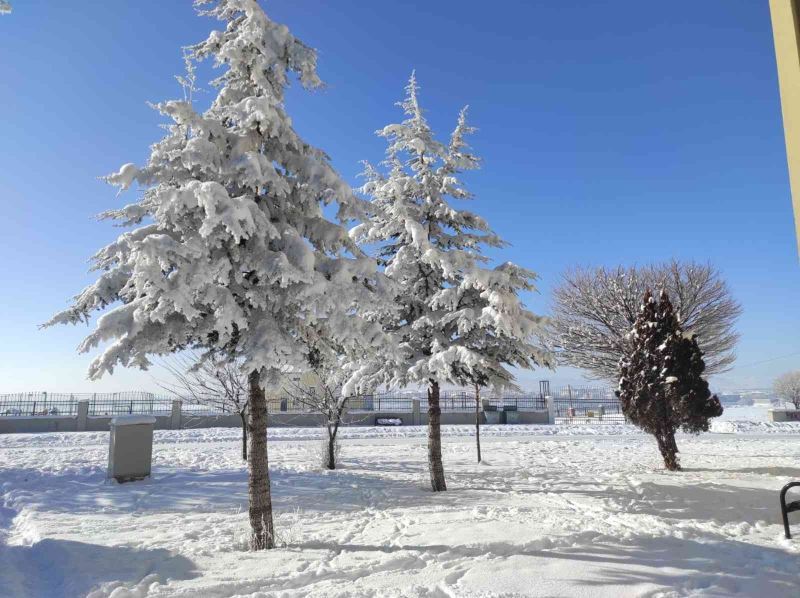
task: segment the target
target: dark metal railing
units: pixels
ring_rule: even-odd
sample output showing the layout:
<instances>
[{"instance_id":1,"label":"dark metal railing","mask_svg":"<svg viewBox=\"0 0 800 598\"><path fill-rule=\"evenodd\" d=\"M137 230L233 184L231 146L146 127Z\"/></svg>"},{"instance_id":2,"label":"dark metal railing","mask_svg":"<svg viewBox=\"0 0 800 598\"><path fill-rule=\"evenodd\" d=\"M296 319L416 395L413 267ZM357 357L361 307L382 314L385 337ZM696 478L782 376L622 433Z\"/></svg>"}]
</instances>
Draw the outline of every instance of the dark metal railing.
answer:
<instances>
[{"instance_id":1,"label":"dark metal railing","mask_svg":"<svg viewBox=\"0 0 800 598\"><path fill-rule=\"evenodd\" d=\"M169 415L172 409L173 397L161 396L145 392L125 392L121 393L24 393L0 395L0 416L40 416L53 415L76 416L78 401L88 400L90 416L134 414ZM603 422L624 421L618 400L610 389L598 387L576 387L568 386L549 390L557 423ZM422 391L377 393L349 397L347 404L348 410L356 412L413 412L413 401L419 400L421 412L427 411L427 393ZM483 388L480 396L482 404L487 403L495 409L515 409L519 411L547 411L547 400L541 392L530 391L495 393ZM443 390L440 394L440 407L443 412L470 412L475 410L475 393L470 390ZM275 413L306 413L315 411L303 398L286 396L268 399L268 411ZM181 409L185 414L233 414L234 410L225 406L223 400L215 404L202 404L183 402Z\"/></svg>"}]
</instances>

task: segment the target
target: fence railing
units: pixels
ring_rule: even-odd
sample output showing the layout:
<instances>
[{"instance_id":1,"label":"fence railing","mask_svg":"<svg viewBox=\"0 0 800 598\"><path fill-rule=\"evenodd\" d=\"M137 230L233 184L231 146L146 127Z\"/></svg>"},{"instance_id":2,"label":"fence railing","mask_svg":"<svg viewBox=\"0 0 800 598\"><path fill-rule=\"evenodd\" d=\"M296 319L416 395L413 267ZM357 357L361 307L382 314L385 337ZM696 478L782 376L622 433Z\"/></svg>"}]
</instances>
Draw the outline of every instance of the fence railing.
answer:
<instances>
[{"instance_id":1,"label":"fence railing","mask_svg":"<svg viewBox=\"0 0 800 598\"><path fill-rule=\"evenodd\" d=\"M88 401L90 416L109 416L129 414L170 415L172 408L173 397L143 392L111 393L21 393L0 395L0 416L76 415L78 401ZM420 401L422 410L427 409L427 396L423 393L376 393L351 397L347 405L349 411L386 412L412 412L414 399ZM496 407L514 407L519 410L547 410L545 399L532 393L509 393L499 396L482 392L481 399ZM443 412L457 412L472 411L476 408L474 394L461 391L442 391L440 398L440 407ZM268 399L268 411L273 412L306 413L314 410L305 402L293 397ZM207 405L184 401L182 405L182 413L191 415L236 413L233 409L227 408L222 404Z\"/></svg>"},{"instance_id":2,"label":"fence railing","mask_svg":"<svg viewBox=\"0 0 800 598\"><path fill-rule=\"evenodd\" d=\"M82 401L88 401L89 407L88 414L92 416L138 414L169 415L171 411L172 399L144 392L98 393L54 393L41 392L37 393L21 393L0 395L0 416L76 416L78 403Z\"/></svg>"},{"instance_id":3,"label":"fence railing","mask_svg":"<svg viewBox=\"0 0 800 598\"><path fill-rule=\"evenodd\" d=\"M618 400L613 394L613 398L597 397L599 398L574 399L559 397L552 398L555 419L555 423L625 423L625 418Z\"/></svg>"},{"instance_id":4,"label":"fence railing","mask_svg":"<svg viewBox=\"0 0 800 598\"><path fill-rule=\"evenodd\" d=\"M0 395L0 417L25 416L76 416L78 401L88 400L90 416L109 416L129 414L170 415L174 398L145 392L123 392L119 393L24 393ZM557 423L603 422L624 421L618 400L610 389L599 387L576 387L568 386L550 390L548 397L552 402ZM404 393L388 392L352 397L348 400L347 410L357 412L412 412L414 400L419 400L421 411L427 410L427 395L423 392L410 392ZM481 399L496 409L513 409L521 411L543 411L548 409L546 397L537 392L528 391L497 394L485 389L481 393ZM440 407L443 412L468 412L476 409L474 392L461 390L441 391ZM306 402L294 397L268 399L268 411L275 413L307 413L315 411ZM224 404L208 405L184 401L180 409L184 415L215 415L236 414L234 409L226 408Z\"/></svg>"},{"instance_id":5,"label":"fence railing","mask_svg":"<svg viewBox=\"0 0 800 598\"><path fill-rule=\"evenodd\" d=\"M149 400L145 399L135 400L89 400L89 416L109 416L131 414L139 414L158 415L169 416L172 410L172 401L169 399L161 399L156 398Z\"/></svg>"}]
</instances>

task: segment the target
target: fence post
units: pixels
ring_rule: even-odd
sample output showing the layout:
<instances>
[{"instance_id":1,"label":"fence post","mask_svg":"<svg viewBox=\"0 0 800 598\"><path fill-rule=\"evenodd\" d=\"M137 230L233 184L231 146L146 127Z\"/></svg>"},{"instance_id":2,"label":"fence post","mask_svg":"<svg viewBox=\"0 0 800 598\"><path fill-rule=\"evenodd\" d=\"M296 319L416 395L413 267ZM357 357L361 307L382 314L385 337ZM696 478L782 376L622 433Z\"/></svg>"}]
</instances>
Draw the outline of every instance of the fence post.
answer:
<instances>
[{"instance_id":1,"label":"fence post","mask_svg":"<svg viewBox=\"0 0 800 598\"><path fill-rule=\"evenodd\" d=\"M412 399L412 425L421 425L420 406L420 399Z\"/></svg>"},{"instance_id":2,"label":"fence post","mask_svg":"<svg viewBox=\"0 0 800 598\"><path fill-rule=\"evenodd\" d=\"M555 418L556 412L555 407L554 400L552 396L546 396L545 398L548 414L548 423L552 425L555 424Z\"/></svg>"},{"instance_id":3,"label":"fence post","mask_svg":"<svg viewBox=\"0 0 800 598\"><path fill-rule=\"evenodd\" d=\"M87 427L87 422L89 410L89 399L80 399L77 403L76 431L86 431Z\"/></svg>"},{"instance_id":4,"label":"fence post","mask_svg":"<svg viewBox=\"0 0 800 598\"><path fill-rule=\"evenodd\" d=\"M181 426L181 399L174 399L172 402L171 418L170 423L170 429L179 430Z\"/></svg>"}]
</instances>

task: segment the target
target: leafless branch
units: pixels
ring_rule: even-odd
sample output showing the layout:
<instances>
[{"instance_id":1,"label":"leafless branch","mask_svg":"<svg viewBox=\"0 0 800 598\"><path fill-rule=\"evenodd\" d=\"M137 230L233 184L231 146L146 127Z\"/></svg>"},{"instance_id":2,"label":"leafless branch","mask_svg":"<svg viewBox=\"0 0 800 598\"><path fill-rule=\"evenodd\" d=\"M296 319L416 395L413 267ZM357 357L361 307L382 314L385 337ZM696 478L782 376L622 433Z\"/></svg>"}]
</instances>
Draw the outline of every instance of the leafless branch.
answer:
<instances>
[{"instance_id":1,"label":"leafless branch","mask_svg":"<svg viewBox=\"0 0 800 598\"><path fill-rule=\"evenodd\" d=\"M207 406L222 411L242 414L246 408L248 399L247 377L242 372L238 363L212 357L202 357L193 352L175 354L161 361L161 366L172 377L171 381L159 381L158 383L163 389L187 403Z\"/></svg>"},{"instance_id":2,"label":"leafless branch","mask_svg":"<svg viewBox=\"0 0 800 598\"><path fill-rule=\"evenodd\" d=\"M684 332L695 334L705 359L707 374L721 373L730 369L735 360L734 349L739 337L733 328L742 310L740 304L732 298L726 283L717 269L710 265L673 260L669 263L627 268L577 268L565 274L553 295L553 314L546 333L545 343L556 355L560 363L584 369L596 378L614 382L618 376L618 364L627 347L626 336L633 326L645 291L649 289L656 293L664 288L671 297Z\"/></svg>"}]
</instances>

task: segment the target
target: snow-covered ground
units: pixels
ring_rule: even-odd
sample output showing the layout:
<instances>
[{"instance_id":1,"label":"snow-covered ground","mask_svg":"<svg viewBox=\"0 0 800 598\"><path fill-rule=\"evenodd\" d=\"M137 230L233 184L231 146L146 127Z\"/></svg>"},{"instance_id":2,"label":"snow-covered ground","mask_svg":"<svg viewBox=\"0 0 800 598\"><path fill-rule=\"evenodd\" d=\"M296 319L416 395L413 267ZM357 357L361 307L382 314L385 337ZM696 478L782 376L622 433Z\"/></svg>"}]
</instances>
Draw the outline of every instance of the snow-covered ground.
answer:
<instances>
[{"instance_id":1,"label":"snow-covered ground","mask_svg":"<svg viewBox=\"0 0 800 598\"><path fill-rule=\"evenodd\" d=\"M343 430L342 469L330 473L317 467L318 429L270 429L273 493L283 548L268 552L247 553L246 470L240 459L238 430L218 429L156 432L153 479L122 485L105 483L108 433L0 435L0 596L71 597L195 596L199 597L392 596L755 596L766 598L800 595L800 543L782 539L776 492L789 480L800 479L800 425L729 419L714 424L721 433L679 438L684 473L667 473L662 468L652 439L627 426L486 426L483 430L485 465L475 464L471 427L445 426L444 454L449 490L435 495L428 490L424 428L352 428Z\"/></svg>"}]
</instances>

